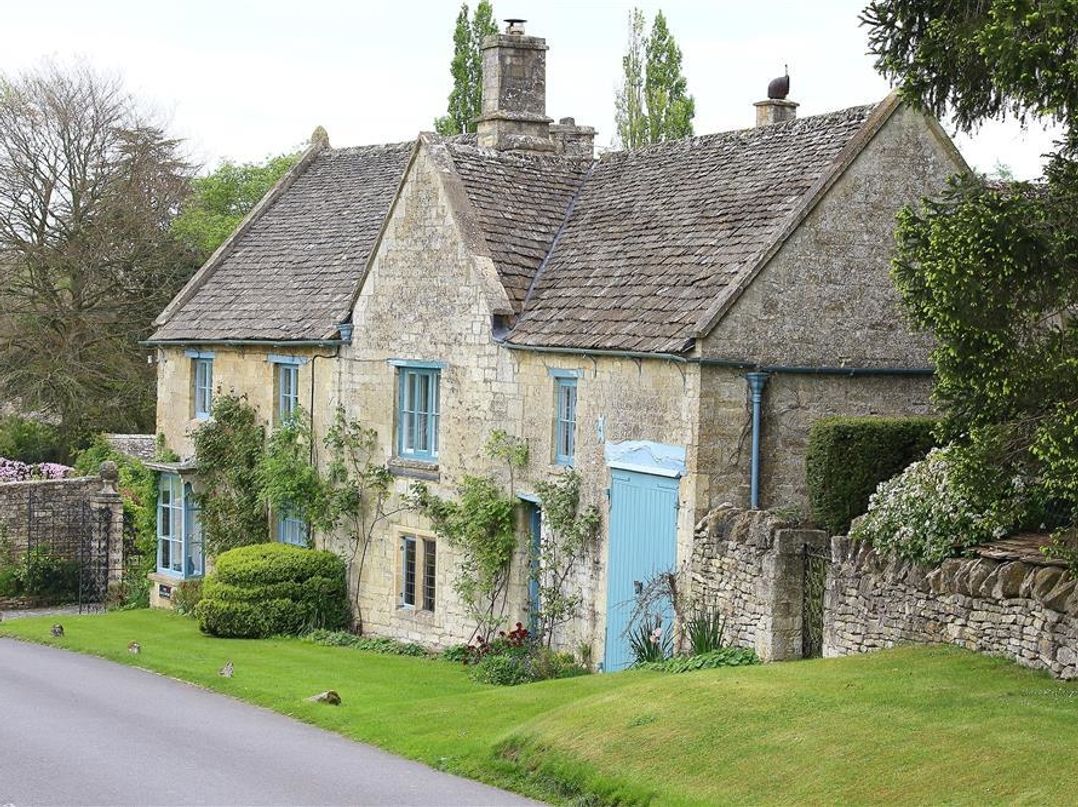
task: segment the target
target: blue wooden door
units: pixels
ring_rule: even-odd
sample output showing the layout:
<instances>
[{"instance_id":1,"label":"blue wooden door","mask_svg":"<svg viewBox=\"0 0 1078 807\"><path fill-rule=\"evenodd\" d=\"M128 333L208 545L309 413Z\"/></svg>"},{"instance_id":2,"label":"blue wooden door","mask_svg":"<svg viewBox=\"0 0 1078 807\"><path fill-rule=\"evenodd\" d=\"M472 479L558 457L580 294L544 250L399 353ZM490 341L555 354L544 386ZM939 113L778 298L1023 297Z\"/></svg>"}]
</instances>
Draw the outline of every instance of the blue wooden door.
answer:
<instances>
[{"instance_id":1,"label":"blue wooden door","mask_svg":"<svg viewBox=\"0 0 1078 807\"><path fill-rule=\"evenodd\" d=\"M679 479L612 469L607 572L607 609L604 662L604 671L615 671L627 668L633 661L627 636L638 589L659 572L674 571L676 563L676 534ZM671 631L673 618L672 604L667 604L663 619L664 632Z\"/></svg>"}]
</instances>

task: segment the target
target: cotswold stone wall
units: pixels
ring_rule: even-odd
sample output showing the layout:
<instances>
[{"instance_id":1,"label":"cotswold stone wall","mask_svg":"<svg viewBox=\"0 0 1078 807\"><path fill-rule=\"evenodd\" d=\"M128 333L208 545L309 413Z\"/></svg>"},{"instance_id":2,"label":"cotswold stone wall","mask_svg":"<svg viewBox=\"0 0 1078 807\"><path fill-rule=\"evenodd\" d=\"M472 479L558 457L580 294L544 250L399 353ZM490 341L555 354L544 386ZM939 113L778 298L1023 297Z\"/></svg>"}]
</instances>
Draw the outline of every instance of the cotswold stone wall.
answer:
<instances>
[{"instance_id":1,"label":"cotswold stone wall","mask_svg":"<svg viewBox=\"0 0 1078 807\"><path fill-rule=\"evenodd\" d=\"M900 643L948 643L981 652L1008 657L1025 666L1047 670L1061 678L1078 678L1078 593L1074 576L1064 568L1043 562L981 558L948 559L936 568L879 554L870 547L843 537L832 538L832 559L825 598L824 656L836 656L893 646Z\"/></svg>"},{"instance_id":2,"label":"cotswold stone wall","mask_svg":"<svg viewBox=\"0 0 1078 807\"><path fill-rule=\"evenodd\" d=\"M691 561L690 599L693 604L719 610L726 617L726 640L736 645L753 648L764 661L772 661L801 658L802 652L804 573L804 549L806 545L819 550L827 544L826 532L793 528L767 511L745 511L730 505L722 505L711 512L697 524Z\"/></svg>"},{"instance_id":3,"label":"cotswold stone wall","mask_svg":"<svg viewBox=\"0 0 1078 807\"><path fill-rule=\"evenodd\" d=\"M92 500L101 491L102 479L97 476L49 480L33 480L0 484L0 537L11 541L19 557L25 551L29 532L33 521L51 518L53 514Z\"/></svg>"}]
</instances>

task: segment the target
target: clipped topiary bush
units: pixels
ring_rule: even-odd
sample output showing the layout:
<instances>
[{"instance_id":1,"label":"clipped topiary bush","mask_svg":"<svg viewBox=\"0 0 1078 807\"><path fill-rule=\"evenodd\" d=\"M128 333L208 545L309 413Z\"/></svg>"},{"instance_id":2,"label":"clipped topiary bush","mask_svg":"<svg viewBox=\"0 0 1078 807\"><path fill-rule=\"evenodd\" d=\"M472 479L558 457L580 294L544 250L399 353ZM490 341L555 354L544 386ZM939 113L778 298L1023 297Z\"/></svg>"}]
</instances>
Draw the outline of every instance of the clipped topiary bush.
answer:
<instances>
[{"instance_id":1,"label":"clipped topiary bush","mask_svg":"<svg viewBox=\"0 0 1078 807\"><path fill-rule=\"evenodd\" d=\"M313 550L277 543L262 543L230 550L216 558L214 571L204 580L201 600L194 609L202 632L217 636L237 638L262 638L274 635L300 635L315 629L340 630L350 622L345 562L332 552Z\"/></svg>"},{"instance_id":2,"label":"clipped topiary bush","mask_svg":"<svg viewBox=\"0 0 1078 807\"><path fill-rule=\"evenodd\" d=\"M816 421L811 427L806 462L807 483L813 521L834 536L848 531L852 519L866 512L870 497L881 483L895 476L910 464L923 458L936 443L933 433L936 421L927 417L832 417Z\"/></svg>"}]
</instances>

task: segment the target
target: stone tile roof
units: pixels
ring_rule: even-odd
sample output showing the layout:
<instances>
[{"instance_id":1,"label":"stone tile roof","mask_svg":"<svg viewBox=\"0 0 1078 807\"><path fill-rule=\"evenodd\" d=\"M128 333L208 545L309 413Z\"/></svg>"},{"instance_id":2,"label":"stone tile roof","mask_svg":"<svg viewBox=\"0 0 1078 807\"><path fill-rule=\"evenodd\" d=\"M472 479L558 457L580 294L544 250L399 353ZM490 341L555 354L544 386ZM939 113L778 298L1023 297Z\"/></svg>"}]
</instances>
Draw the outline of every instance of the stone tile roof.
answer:
<instances>
[{"instance_id":1,"label":"stone tile roof","mask_svg":"<svg viewBox=\"0 0 1078 807\"><path fill-rule=\"evenodd\" d=\"M539 267L549 251L555 235L564 220L568 207L589 167L587 160L520 155L467 145L449 143L449 152L484 235L493 261L515 311L519 314L525 297Z\"/></svg>"},{"instance_id":2,"label":"stone tile roof","mask_svg":"<svg viewBox=\"0 0 1078 807\"><path fill-rule=\"evenodd\" d=\"M144 461L153 460L156 454L156 434L133 434L107 433L105 438L112 448L128 456Z\"/></svg>"},{"instance_id":3,"label":"stone tile roof","mask_svg":"<svg viewBox=\"0 0 1078 807\"><path fill-rule=\"evenodd\" d=\"M149 341L245 339L274 340L316 340L332 336L338 323L347 315L353 294L398 186L415 143L322 150L300 169L292 182L235 236L234 242L213 267L208 265L182 294L179 302Z\"/></svg>"},{"instance_id":4,"label":"stone tile roof","mask_svg":"<svg viewBox=\"0 0 1078 807\"><path fill-rule=\"evenodd\" d=\"M866 123L874 106L865 106L776 125L664 143L634 151L604 154L585 183L508 341L523 345L679 353L690 345L699 324L724 294L732 293L802 205L811 188L833 171L840 153Z\"/></svg>"}]
</instances>

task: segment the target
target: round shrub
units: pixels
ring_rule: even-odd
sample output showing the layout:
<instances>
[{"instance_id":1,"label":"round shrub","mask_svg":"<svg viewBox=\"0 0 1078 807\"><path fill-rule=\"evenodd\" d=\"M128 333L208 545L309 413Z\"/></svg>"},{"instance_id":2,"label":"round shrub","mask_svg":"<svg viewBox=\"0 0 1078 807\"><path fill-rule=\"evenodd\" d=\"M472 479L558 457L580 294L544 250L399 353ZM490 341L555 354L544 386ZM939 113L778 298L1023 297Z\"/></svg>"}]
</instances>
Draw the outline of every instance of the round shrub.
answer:
<instances>
[{"instance_id":1,"label":"round shrub","mask_svg":"<svg viewBox=\"0 0 1078 807\"><path fill-rule=\"evenodd\" d=\"M195 608L195 614L203 631L212 635L237 638L262 638L274 635L299 635L315 629L340 630L350 622L345 562L333 553L274 543L266 543L241 547L221 554L216 560L215 569L205 580L201 600Z\"/></svg>"},{"instance_id":2,"label":"round shrub","mask_svg":"<svg viewBox=\"0 0 1078 807\"><path fill-rule=\"evenodd\" d=\"M849 531L853 539L867 542L879 550L894 553L905 559L929 563L937 563L970 547L1001 538L1014 518L1006 513L1008 503L998 502L988 506L979 504L957 483L951 448L932 449L924 460L912 464L896 477L881 484L870 500L868 511Z\"/></svg>"}]
</instances>

